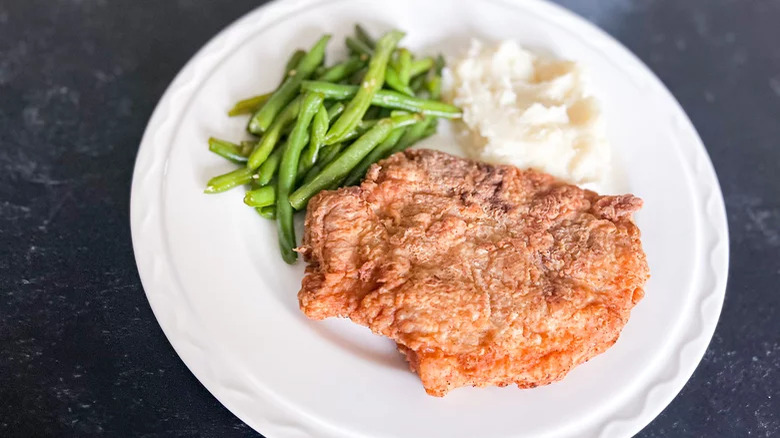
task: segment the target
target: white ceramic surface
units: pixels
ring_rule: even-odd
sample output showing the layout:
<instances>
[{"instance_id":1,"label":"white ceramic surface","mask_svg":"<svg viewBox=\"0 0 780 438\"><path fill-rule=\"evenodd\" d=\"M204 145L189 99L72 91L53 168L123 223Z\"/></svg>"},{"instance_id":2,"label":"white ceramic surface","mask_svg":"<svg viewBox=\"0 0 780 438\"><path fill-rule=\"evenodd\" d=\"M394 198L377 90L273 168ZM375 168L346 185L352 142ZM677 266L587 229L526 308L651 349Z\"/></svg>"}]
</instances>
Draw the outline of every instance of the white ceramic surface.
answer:
<instances>
[{"instance_id":1,"label":"white ceramic surface","mask_svg":"<svg viewBox=\"0 0 780 438\"><path fill-rule=\"evenodd\" d=\"M686 115L656 77L621 45L574 14L540 0L444 1L291 0L275 2L251 12L215 37L187 64L168 89L151 118L139 150L132 188L131 225L138 269L154 313L173 346L198 379L237 416L269 438L332 437L627 437L639 431L673 399L698 364L714 331L724 296L728 261L727 225L720 188L704 147ZM241 203L242 188L218 196L201 193L208 178L233 167L207 150L206 139L212 135L233 140L242 135L246 120L224 116L233 101L274 87L287 56L294 48L310 46L322 32L334 33L331 56L343 55L341 40L357 21L378 33L395 26L409 32L403 44L417 51L453 53L465 49L471 36L491 40L513 38L525 45L586 64L605 111L618 177L604 191L630 191L646 200L637 218L652 274L644 299L636 308L618 343L609 351L574 370L560 383L529 390L513 388L457 389L444 398L428 397L391 342L345 320L308 321L298 309L296 296L304 266L286 266L278 253L274 226ZM445 149L453 142L446 130L425 145Z\"/></svg>"}]
</instances>

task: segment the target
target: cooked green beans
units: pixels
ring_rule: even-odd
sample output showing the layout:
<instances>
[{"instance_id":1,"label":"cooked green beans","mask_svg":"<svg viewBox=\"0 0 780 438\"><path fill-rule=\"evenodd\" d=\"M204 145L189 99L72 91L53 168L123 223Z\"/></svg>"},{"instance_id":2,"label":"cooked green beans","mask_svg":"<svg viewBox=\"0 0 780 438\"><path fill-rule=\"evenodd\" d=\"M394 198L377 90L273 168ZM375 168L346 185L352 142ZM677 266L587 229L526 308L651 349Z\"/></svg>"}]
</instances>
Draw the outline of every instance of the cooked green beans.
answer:
<instances>
[{"instance_id":1,"label":"cooked green beans","mask_svg":"<svg viewBox=\"0 0 780 438\"><path fill-rule=\"evenodd\" d=\"M327 131L329 124L329 120L328 113L324 106L320 104L320 107L312 120L309 146L304 151L302 156L301 156L299 168L305 172L315 164L318 152L324 141L324 137Z\"/></svg>"},{"instance_id":2,"label":"cooked green beans","mask_svg":"<svg viewBox=\"0 0 780 438\"><path fill-rule=\"evenodd\" d=\"M327 110L328 117L329 123L339 116L344 111L345 107L344 103L340 102L336 102L330 106Z\"/></svg>"},{"instance_id":3,"label":"cooked green beans","mask_svg":"<svg viewBox=\"0 0 780 438\"><path fill-rule=\"evenodd\" d=\"M460 118L462 114L459 108L439 101L429 100L412 97L391 91L386 90L377 95L373 103L378 106L388 108L401 109L409 111L421 113L430 116L446 118Z\"/></svg>"},{"instance_id":4,"label":"cooked green beans","mask_svg":"<svg viewBox=\"0 0 780 438\"><path fill-rule=\"evenodd\" d=\"M248 157L254 149L257 144L257 141L251 140L245 140L241 142L240 147L240 152L242 156Z\"/></svg>"},{"instance_id":5,"label":"cooked green beans","mask_svg":"<svg viewBox=\"0 0 780 438\"><path fill-rule=\"evenodd\" d=\"M411 76L411 64L412 60L411 53L408 49L403 48L398 51L398 66L397 71L400 82L408 87Z\"/></svg>"},{"instance_id":6,"label":"cooked green beans","mask_svg":"<svg viewBox=\"0 0 780 438\"><path fill-rule=\"evenodd\" d=\"M231 172L211 178L208 182L204 192L210 194L223 192L240 185L248 184L253 178L253 171L250 169L244 168L240 168Z\"/></svg>"},{"instance_id":7,"label":"cooked green beans","mask_svg":"<svg viewBox=\"0 0 780 438\"><path fill-rule=\"evenodd\" d=\"M305 184L289 196L289 201L293 208L300 210L314 194L328 187L344 178L368 153L388 136L392 130L398 128L412 124L420 120L420 115L406 115L381 120L372 128L343 151L336 159L323 169L321 173L314 177L310 182Z\"/></svg>"},{"instance_id":8,"label":"cooked green beans","mask_svg":"<svg viewBox=\"0 0 780 438\"><path fill-rule=\"evenodd\" d=\"M361 25L357 24L354 27L354 28L357 39L359 40L367 46L373 49L375 46L375 42L365 29Z\"/></svg>"},{"instance_id":9,"label":"cooked green beans","mask_svg":"<svg viewBox=\"0 0 780 438\"><path fill-rule=\"evenodd\" d=\"M411 79L410 83L410 87L415 94L416 97L423 98L428 98L429 96L425 93L426 77L425 75L419 75Z\"/></svg>"},{"instance_id":10,"label":"cooked green beans","mask_svg":"<svg viewBox=\"0 0 780 438\"><path fill-rule=\"evenodd\" d=\"M395 129L389 134L385 140L372 150L366 157L362 159L358 165L354 167L344 181L344 185L347 186L353 185L356 183L363 177L370 166L384 157L386 153L392 149L395 144L399 141L407 128L401 127Z\"/></svg>"},{"instance_id":11,"label":"cooked green beans","mask_svg":"<svg viewBox=\"0 0 780 438\"><path fill-rule=\"evenodd\" d=\"M414 94L410 87L409 88L408 83L404 83L394 68L388 66L385 73L385 81L390 87L399 92L409 96L413 96Z\"/></svg>"},{"instance_id":12,"label":"cooked green beans","mask_svg":"<svg viewBox=\"0 0 780 438\"><path fill-rule=\"evenodd\" d=\"M280 146L274 150L258 169L258 175L257 182L261 185L265 185L269 183L276 173L284 150L284 146Z\"/></svg>"},{"instance_id":13,"label":"cooked green beans","mask_svg":"<svg viewBox=\"0 0 780 438\"><path fill-rule=\"evenodd\" d=\"M290 75L292 71L296 69L299 63L306 54L306 51L299 49L293 53L287 62L285 66L284 78L282 80L282 84L285 78Z\"/></svg>"},{"instance_id":14,"label":"cooked green beans","mask_svg":"<svg viewBox=\"0 0 780 438\"><path fill-rule=\"evenodd\" d=\"M256 208L256 210L261 217L271 220L275 220L276 216L276 211L274 206L268 206L264 207Z\"/></svg>"},{"instance_id":15,"label":"cooked green beans","mask_svg":"<svg viewBox=\"0 0 780 438\"><path fill-rule=\"evenodd\" d=\"M258 111L263 104L270 98L273 93L267 93L238 101L228 113L229 116L234 116L251 113L253 114ZM295 51L286 64L284 74L281 83L284 83L284 81L293 69L295 69L297 65L306 53L305 51L299 49Z\"/></svg>"},{"instance_id":16,"label":"cooked green beans","mask_svg":"<svg viewBox=\"0 0 780 438\"><path fill-rule=\"evenodd\" d=\"M308 183L321 172L324 167L334 160L344 147L344 143L336 143L336 144L324 146L320 154L320 157L315 165L310 169L305 174L298 178L304 184Z\"/></svg>"},{"instance_id":17,"label":"cooked green beans","mask_svg":"<svg viewBox=\"0 0 780 438\"><path fill-rule=\"evenodd\" d=\"M426 82L426 87L428 91L430 98L436 100L440 99L441 95L441 76L435 74L430 80Z\"/></svg>"},{"instance_id":18,"label":"cooked green beans","mask_svg":"<svg viewBox=\"0 0 780 438\"><path fill-rule=\"evenodd\" d=\"M236 164L241 164L246 163L247 159L246 155L242 154L242 147L233 143L211 137L208 142L209 144L209 150Z\"/></svg>"},{"instance_id":19,"label":"cooked green beans","mask_svg":"<svg viewBox=\"0 0 780 438\"><path fill-rule=\"evenodd\" d=\"M427 71L434 66L434 59L429 57L428 58L424 58L417 60L412 61L410 68L410 77L414 77Z\"/></svg>"},{"instance_id":20,"label":"cooked green beans","mask_svg":"<svg viewBox=\"0 0 780 438\"><path fill-rule=\"evenodd\" d=\"M256 96L255 96L239 101L234 106L228 113L230 117L244 114L248 114L256 112L270 97L272 93L268 93Z\"/></svg>"},{"instance_id":21,"label":"cooked green beans","mask_svg":"<svg viewBox=\"0 0 780 438\"><path fill-rule=\"evenodd\" d=\"M387 151L385 156L380 158L384 158L398 152L404 150L416 142L426 137L427 137L426 132L434 119L430 118L427 118L416 123L407 129L396 144L395 144Z\"/></svg>"},{"instance_id":22,"label":"cooked green beans","mask_svg":"<svg viewBox=\"0 0 780 438\"><path fill-rule=\"evenodd\" d=\"M284 74L275 90L239 101L228 111L230 116L250 114L247 129L253 138L236 143L214 138L209 139L209 150L240 166L237 170L211 178L205 189L206 193L223 192L239 185L247 186L244 203L254 208L261 217L275 220L281 253L285 262L292 263L297 259L293 214L306 206L312 196L321 191L359 183L372 164L436 132L438 118L457 118L462 116L458 108L441 101L441 74L444 58L418 57L406 48L398 47L404 33L391 30L376 41L360 25L355 25L354 34L345 40L351 55L329 65L324 62L326 46L330 37L326 34L307 51L297 50L290 54L284 69Z\"/></svg>"},{"instance_id":23,"label":"cooked green beans","mask_svg":"<svg viewBox=\"0 0 780 438\"><path fill-rule=\"evenodd\" d=\"M422 99L404 95L390 90L380 90L373 97L371 103L374 105L387 108L402 109L412 112L416 112L437 117L452 118L458 118L462 115L460 109L454 106L438 101ZM359 87L355 86L334 84L316 81L304 81L302 84L302 90L317 92L322 94L327 98L345 100L357 95Z\"/></svg>"},{"instance_id":24,"label":"cooked green beans","mask_svg":"<svg viewBox=\"0 0 780 438\"><path fill-rule=\"evenodd\" d=\"M390 31L378 40L376 49L369 63L368 69L358 90L347 106L344 112L330 128L326 136L326 144L331 144L341 141L342 137L355 128L372 102L374 96L384 83L385 72L389 58L396 45L405 34L399 31Z\"/></svg>"},{"instance_id":25,"label":"cooked green beans","mask_svg":"<svg viewBox=\"0 0 780 438\"><path fill-rule=\"evenodd\" d=\"M247 191L244 199L244 203L253 207L264 207L273 205L275 202L275 192L276 188L274 186L268 185L255 190Z\"/></svg>"},{"instance_id":26,"label":"cooked green beans","mask_svg":"<svg viewBox=\"0 0 780 438\"><path fill-rule=\"evenodd\" d=\"M363 67L352 75L347 81L349 84L354 85L360 85L366 73L368 68L367 67Z\"/></svg>"},{"instance_id":27,"label":"cooked green beans","mask_svg":"<svg viewBox=\"0 0 780 438\"><path fill-rule=\"evenodd\" d=\"M322 106L323 96L317 93L306 93L303 98L297 120L294 128L290 135L283 153L278 174L276 198L276 216L280 247L283 259L288 263L293 263L297 258L297 253L293 250L296 246L295 233L293 223L293 210L288 199L290 193L294 188L301 151L304 147L309 126L314 116Z\"/></svg>"},{"instance_id":28,"label":"cooked green beans","mask_svg":"<svg viewBox=\"0 0 780 438\"><path fill-rule=\"evenodd\" d=\"M325 70L322 75L319 75L317 79L321 81L334 82L338 82L345 79L365 66L365 62L357 57L350 57L350 58Z\"/></svg>"},{"instance_id":29,"label":"cooked green beans","mask_svg":"<svg viewBox=\"0 0 780 438\"><path fill-rule=\"evenodd\" d=\"M436 73L436 74L441 75L442 71L446 64L446 62L442 54L438 54L434 61L434 66Z\"/></svg>"},{"instance_id":30,"label":"cooked green beans","mask_svg":"<svg viewBox=\"0 0 780 438\"><path fill-rule=\"evenodd\" d=\"M347 37L345 41L346 45L351 52L358 55L364 55L369 56L373 55L373 49L360 40L356 38L351 37Z\"/></svg>"},{"instance_id":31,"label":"cooked green beans","mask_svg":"<svg viewBox=\"0 0 780 438\"><path fill-rule=\"evenodd\" d=\"M267 130L277 115L296 95L299 91L301 82L310 76L323 61L325 53L325 49L331 35L324 35L312 48L309 52L304 55L298 63L295 69L291 70L284 82L265 103L262 107L251 119L249 125L249 131L256 134L260 134Z\"/></svg>"},{"instance_id":32,"label":"cooked green beans","mask_svg":"<svg viewBox=\"0 0 780 438\"><path fill-rule=\"evenodd\" d=\"M263 135L257 146L248 158L247 167L251 169L256 169L267 159L281 136L282 132L286 125L295 119L300 108L301 100L300 96L291 101L279 115L267 131Z\"/></svg>"},{"instance_id":33,"label":"cooked green beans","mask_svg":"<svg viewBox=\"0 0 780 438\"><path fill-rule=\"evenodd\" d=\"M362 120L358 125L358 126L346 135L344 137L343 141L349 141L359 137L373 127L379 120Z\"/></svg>"}]
</instances>

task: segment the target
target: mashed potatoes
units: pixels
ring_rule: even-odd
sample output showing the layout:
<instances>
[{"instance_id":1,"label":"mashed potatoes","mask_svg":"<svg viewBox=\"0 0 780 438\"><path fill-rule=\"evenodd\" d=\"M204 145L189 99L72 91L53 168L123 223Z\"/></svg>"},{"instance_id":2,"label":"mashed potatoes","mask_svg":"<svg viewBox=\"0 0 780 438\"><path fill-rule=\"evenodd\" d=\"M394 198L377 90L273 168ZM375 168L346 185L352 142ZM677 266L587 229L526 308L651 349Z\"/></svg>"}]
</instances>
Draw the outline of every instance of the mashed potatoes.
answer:
<instances>
[{"instance_id":1,"label":"mashed potatoes","mask_svg":"<svg viewBox=\"0 0 780 438\"><path fill-rule=\"evenodd\" d=\"M586 94L580 67L574 62L545 58L522 48L512 41L505 41L495 47L487 48L475 40L467 55L452 64L448 79L452 101L463 109L463 119L470 135L465 150L473 158L488 162L512 164L521 168L535 168L574 183L599 182L609 167L609 149L606 141L604 125L597 102Z\"/></svg>"}]
</instances>

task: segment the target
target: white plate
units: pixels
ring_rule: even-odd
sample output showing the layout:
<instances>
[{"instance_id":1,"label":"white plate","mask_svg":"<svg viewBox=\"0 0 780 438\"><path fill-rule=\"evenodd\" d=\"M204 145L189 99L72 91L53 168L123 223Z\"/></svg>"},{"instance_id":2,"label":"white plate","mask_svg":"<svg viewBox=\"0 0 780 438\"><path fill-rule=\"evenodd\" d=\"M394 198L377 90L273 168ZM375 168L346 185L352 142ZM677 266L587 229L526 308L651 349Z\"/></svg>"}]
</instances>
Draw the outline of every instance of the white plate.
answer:
<instances>
[{"instance_id":1,"label":"white plate","mask_svg":"<svg viewBox=\"0 0 780 438\"><path fill-rule=\"evenodd\" d=\"M168 89L151 118L138 155L132 189L131 225L136 258L143 285L158 321L179 355L202 383L237 416L269 438L330 437L412 437L629 436L640 430L672 400L696 367L712 336L724 297L728 259L727 227L721 191L706 152L692 125L672 96L643 64L603 32L569 12L543 1L418 1L302 0L277 2L251 12L215 37L188 63ZM391 342L345 320L309 322L298 309L296 296L304 266L285 266L278 252L274 227L241 204L242 189L215 196L201 194L208 178L233 167L206 150L209 135L234 139L244 131L245 118L228 119L224 114L235 100L275 87L287 55L297 47L309 47L323 31L334 33L331 56L339 54L342 39L357 21L376 31L396 27L409 31L403 45L428 52L462 50L473 35L488 40L512 38L525 45L584 63L590 70L595 89L605 109L616 165L626 176L616 188L644 197L645 207L637 216L652 274L644 299L636 308L617 345L569 374L562 382L530 390L514 388L458 389L444 398L428 397ZM430 142L440 146L450 142L444 133Z\"/></svg>"}]
</instances>

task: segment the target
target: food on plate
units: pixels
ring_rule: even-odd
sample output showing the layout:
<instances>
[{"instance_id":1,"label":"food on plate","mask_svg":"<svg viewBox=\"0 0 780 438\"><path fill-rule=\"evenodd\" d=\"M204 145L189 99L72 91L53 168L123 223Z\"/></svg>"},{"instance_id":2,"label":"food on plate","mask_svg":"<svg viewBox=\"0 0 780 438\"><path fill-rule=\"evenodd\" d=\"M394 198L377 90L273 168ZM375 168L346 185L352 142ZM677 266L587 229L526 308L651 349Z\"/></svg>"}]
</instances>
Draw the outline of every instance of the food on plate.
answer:
<instances>
[{"instance_id":1,"label":"food on plate","mask_svg":"<svg viewBox=\"0 0 780 438\"><path fill-rule=\"evenodd\" d=\"M643 203L633 195L603 196L565 183L549 175L510 166L479 163L428 150L406 150L371 166L361 185L320 192L309 201L303 243L299 250L308 264L299 295L300 308L309 318L345 317L395 341L429 394L439 397L460 386L516 385L526 389L561 379L573 368L609 348L617 339L633 308L641 298L649 270L632 215Z\"/></svg>"},{"instance_id":2,"label":"food on plate","mask_svg":"<svg viewBox=\"0 0 780 438\"><path fill-rule=\"evenodd\" d=\"M466 151L472 158L487 162L510 164L523 168L531 168L549 173L572 183L598 182L609 169L609 150L606 139L605 126L597 101L589 95L581 65L574 62L554 59L539 55L523 48L513 41L505 41L493 47L486 47L475 40L466 55L452 64L449 79L451 83L451 100L463 110L463 121L467 129Z\"/></svg>"},{"instance_id":3,"label":"food on plate","mask_svg":"<svg viewBox=\"0 0 780 438\"><path fill-rule=\"evenodd\" d=\"M405 33L392 29L375 41L360 25L355 27L355 36L346 39L349 57L326 68L323 61L330 35L322 36L309 51L296 50L287 61L284 75L276 90L241 100L227 113L231 116L251 114L247 129L253 137L238 144L214 138L209 139L209 150L242 167L209 180L205 193L219 193L241 185L250 185L244 201L262 216L276 221L282 258L292 264L297 258L293 216L295 211L304 209L309 199L320 191L358 183L371 164L411 145L436 132L438 118L457 118L462 115L459 108L441 101L441 76L444 65L443 57L417 57L404 47L397 47Z\"/></svg>"},{"instance_id":4,"label":"food on plate","mask_svg":"<svg viewBox=\"0 0 780 438\"><path fill-rule=\"evenodd\" d=\"M643 202L633 195L603 196L564 182L597 182L608 166L608 150L598 104L587 93L580 69L575 63L540 57L509 41L487 50L477 41L448 74L452 104L442 101L444 58L419 57L399 44L405 34L393 29L376 40L359 26L345 41L350 56L327 67L323 64L330 35L322 36L309 51L297 50L288 59L282 80L274 91L238 101L228 115L250 115L247 130L253 138L237 143L211 138L208 149L241 167L209 180L206 193L218 193L240 185L249 185L243 202L276 223L282 258L292 264L301 253L308 265L298 296L301 310L310 318L346 317L394 340L428 393L439 397L460 386L503 386L534 387L561 379L574 367L603 352L616 341L633 308L642 297L648 270L638 231L631 218ZM511 164L524 168L467 160L431 150L406 150L416 142L436 132L438 118L461 118L470 134L470 155L482 161ZM297 246L292 215L307 209L303 245Z\"/></svg>"}]
</instances>

